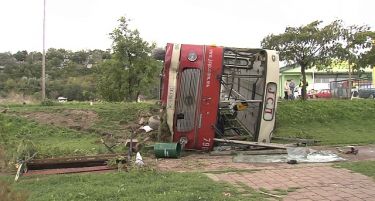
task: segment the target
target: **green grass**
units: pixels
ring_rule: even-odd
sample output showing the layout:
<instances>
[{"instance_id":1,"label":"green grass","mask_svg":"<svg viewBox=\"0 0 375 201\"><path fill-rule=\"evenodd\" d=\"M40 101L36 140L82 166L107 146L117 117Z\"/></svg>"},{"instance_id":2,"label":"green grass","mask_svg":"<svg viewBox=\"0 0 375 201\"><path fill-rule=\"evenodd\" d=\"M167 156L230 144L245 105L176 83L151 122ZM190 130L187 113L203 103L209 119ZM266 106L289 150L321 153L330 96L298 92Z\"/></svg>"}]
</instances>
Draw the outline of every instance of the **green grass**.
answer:
<instances>
[{"instance_id":1,"label":"green grass","mask_svg":"<svg viewBox=\"0 0 375 201\"><path fill-rule=\"evenodd\" d=\"M141 103L96 103L92 106L87 103L68 103L66 104L59 104L51 106L33 105L4 105L1 107L7 107L12 115L4 114L0 114L0 146L6 151L9 158L14 158L18 146L23 139L31 140L37 147L38 151L37 158L77 155L89 155L109 152L100 142L101 133L106 132L111 134L124 136L129 135L130 131L123 128L124 124L133 123L137 120L139 114L148 112L157 107L153 104ZM97 122L90 128L90 132L86 131L78 131L71 129L41 124L15 115L26 112L37 112L60 113L65 110L91 110L96 112L99 117ZM122 147L117 147L115 151L124 151Z\"/></svg>"},{"instance_id":2,"label":"green grass","mask_svg":"<svg viewBox=\"0 0 375 201\"><path fill-rule=\"evenodd\" d=\"M152 171L145 171L133 170L129 172L92 174L58 175L33 177L22 177L20 181L13 184L13 189L30 194L29 201L42 201L57 200L61 201L84 200L97 201L111 200L115 201L120 200L145 201L149 200L176 201L180 200L185 201L209 200L216 201L226 200L230 201L243 200L262 200L265 196L255 194L250 197L243 196L232 186L227 183L222 183L214 182L202 173L178 173L166 172L160 173ZM11 182L11 178L7 177L8 182ZM230 196L223 194L230 193Z\"/></svg>"},{"instance_id":3,"label":"green grass","mask_svg":"<svg viewBox=\"0 0 375 201\"><path fill-rule=\"evenodd\" d=\"M375 178L375 161L360 161L358 162L345 162L335 165L335 167L341 168L345 168L362 174L373 178L374 180Z\"/></svg>"},{"instance_id":4,"label":"green grass","mask_svg":"<svg viewBox=\"0 0 375 201\"><path fill-rule=\"evenodd\" d=\"M278 107L276 119L277 123L276 125L275 136L289 137L310 138L320 140L322 145L347 144L370 144L375 143L375 125L374 121L375 117L375 101L371 100L358 100L354 101L344 100L328 100L326 101L284 101L279 104Z\"/></svg>"},{"instance_id":5,"label":"green grass","mask_svg":"<svg viewBox=\"0 0 375 201\"><path fill-rule=\"evenodd\" d=\"M102 145L96 142L98 139L97 135L78 132L74 130L38 124L19 117L0 114L0 146L4 148L9 158L13 157L17 151L17 148L23 139L31 140L36 145L38 153L37 158L61 156L64 155L83 155L96 154L102 151L104 152Z\"/></svg>"},{"instance_id":6,"label":"green grass","mask_svg":"<svg viewBox=\"0 0 375 201\"><path fill-rule=\"evenodd\" d=\"M98 131L99 133L103 131L108 131L113 134L117 135L125 133L121 126L122 125L132 123L137 119L140 113L146 113L151 110L155 110L159 107L157 105L148 103L109 103L105 102L101 103L95 103L91 106L88 102L75 102L69 103L57 104L52 106L32 105L3 105L3 107L8 107L11 111L20 112L38 112L59 113L65 110L90 110L95 112L99 115L99 119L90 130Z\"/></svg>"}]
</instances>

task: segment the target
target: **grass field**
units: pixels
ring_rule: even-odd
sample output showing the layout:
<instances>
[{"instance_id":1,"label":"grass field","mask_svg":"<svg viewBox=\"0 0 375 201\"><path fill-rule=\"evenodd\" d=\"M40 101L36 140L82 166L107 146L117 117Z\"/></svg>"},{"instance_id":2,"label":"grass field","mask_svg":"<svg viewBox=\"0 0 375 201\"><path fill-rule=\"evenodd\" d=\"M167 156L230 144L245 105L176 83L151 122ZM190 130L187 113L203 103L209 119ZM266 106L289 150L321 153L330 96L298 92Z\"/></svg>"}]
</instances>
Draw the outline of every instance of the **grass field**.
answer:
<instances>
[{"instance_id":1,"label":"grass field","mask_svg":"<svg viewBox=\"0 0 375 201\"><path fill-rule=\"evenodd\" d=\"M102 133L109 133L115 135L126 135L129 131L120 127L136 121L140 112L148 113L156 107L154 104L120 103L99 103L91 106L87 103L75 103L73 104L61 104L53 106L29 105L9 105L4 107L9 108L10 114L0 114L0 144L6 151L10 157L14 157L18 146L23 139L31 140L36 146L38 150L37 158L62 156L63 155L88 155L109 152L100 142L100 138L103 138ZM79 131L59 126L41 124L25 118L18 116L18 114L28 113L32 112L61 113L66 110L91 110L98 114L99 118L93 125L90 129Z\"/></svg>"},{"instance_id":2,"label":"grass field","mask_svg":"<svg viewBox=\"0 0 375 201\"><path fill-rule=\"evenodd\" d=\"M120 126L121 124L125 124L133 122L137 119L138 115L142 113L146 113L152 110L157 110L158 106L154 104L146 103L106 103L108 102L100 103L96 103L92 106L87 102L75 102L69 103L70 102L62 104L54 103L56 104L51 106L33 105L10 105L2 106L9 108L13 111L21 113L30 112L38 112L59 113L65 110L76 110L93 111L97 113L99 117L99 119L91 129L100 131L105 130L111 130L115 134L122 132Z\"/></svg>"},{"instance_id":3,"label":"grass field","mask_svg":"<svg viewBox=\"0 0 375 201\"><path fill-rule=\"evenodd\" d=\"M113 173L85 174L65 175L57 175L37 177L25 177L19 182L12 185L13 189L24 194L29 194L29 201L47 201L51 200L68 201L76 200L103 201L118 201L122 200L141 201L193 201L204 200L209 201L226 200L230 201L245 200L264 200L265 196L250 190L249 189L250 196L243 196L233 186L225 183L218 183L213 181L203 174L199 173L176 173L168 172L160 173L150 170L144 171L134 170L136 171ZM11 182L9 177L2 178Z\"/></svg>"},{"instance_id":4,"label":"grass field","mask_svg":"<svg viewBox=\"0 0 375 201\"><path fill-rule=\"evenodd\" d=\"M322 141L320 143L324 145L347 144L370 144L375 143L375 101L371 100L359 100L355 101L341 100L329 100L325 101L284 101L279 104L277 110L276 127L275 136L291 137L312 138Z\"/></svg>"},{"instance_id":5,"label":"grass field","mask_svg":"<svg viewBox=\"0 0 375 201\"><path fill-rule=\"evenodd\" d=\"M375 161L361 161L357 162L350 162L340 163L334 166L340 168L345 168L365 175L373 178L374 180L375 178Z\"/></svg>"},{"instance_id":6,"label":"grass field","mask_svg":"<svg viewBox=\"0 0 375 201\"><path fill-rule=\"evenodd\" d=\"M6 151L9 155L16 153L19 145L23 139L31 140L34 143L38 150L38 157L50 157L66 155L93 154L100 153L100 145L97 143L98 137L92 134L87 133L83 134L74 130L63 128L59 128L51 126L38 124L34 122L28 121L26 119L14 116L0 115L0 144Z\"/></svg>"}]
</instances>

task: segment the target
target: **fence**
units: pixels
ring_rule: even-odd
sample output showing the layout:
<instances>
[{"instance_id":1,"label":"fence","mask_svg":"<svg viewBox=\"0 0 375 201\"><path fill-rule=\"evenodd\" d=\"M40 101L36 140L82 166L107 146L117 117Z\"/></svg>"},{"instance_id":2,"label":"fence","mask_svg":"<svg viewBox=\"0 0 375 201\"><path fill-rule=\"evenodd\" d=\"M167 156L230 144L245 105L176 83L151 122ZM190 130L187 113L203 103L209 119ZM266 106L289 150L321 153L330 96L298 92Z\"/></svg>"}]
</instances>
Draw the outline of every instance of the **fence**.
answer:
<instances>
[{"instance_id":1,"label":"fence","mask_svg":"<svg viewBox=\"0 0 375 201\"><path fill-rule=\"evenodd\" d=\"M352 79L352 90L350 93L349 84L349 80L347 79L348 80L332 81L330 83L330 90L332 97L332 98L345 99L350 98L353 91L358 91L359 89L372 88L374 87L372 83L372 80L368 79Z\"/></svg>"}]
</instances>

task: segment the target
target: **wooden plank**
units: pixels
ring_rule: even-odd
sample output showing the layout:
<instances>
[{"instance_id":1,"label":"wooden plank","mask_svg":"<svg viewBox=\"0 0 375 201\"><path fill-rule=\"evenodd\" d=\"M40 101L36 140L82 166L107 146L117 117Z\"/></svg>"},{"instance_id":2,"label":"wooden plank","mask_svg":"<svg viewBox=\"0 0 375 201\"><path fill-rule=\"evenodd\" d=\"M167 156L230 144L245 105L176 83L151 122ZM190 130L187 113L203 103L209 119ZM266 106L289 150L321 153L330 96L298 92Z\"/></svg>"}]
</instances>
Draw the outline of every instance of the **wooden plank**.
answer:
<instances>
[{"instance_id":1,"label":"wooden plank","mask_svg":"<svg viewBox=\"0 0 375 201\"><path fill-rule=\"evenodd\" d=\"M268 143L252 142L248 141L232 140L222 139L214 138L214 141L219 142L227 143L240 144L254 146L266 147L273 148L282 149L286 149L287 147L287 145L272 143Z\"/></svg>"}]
</instances>

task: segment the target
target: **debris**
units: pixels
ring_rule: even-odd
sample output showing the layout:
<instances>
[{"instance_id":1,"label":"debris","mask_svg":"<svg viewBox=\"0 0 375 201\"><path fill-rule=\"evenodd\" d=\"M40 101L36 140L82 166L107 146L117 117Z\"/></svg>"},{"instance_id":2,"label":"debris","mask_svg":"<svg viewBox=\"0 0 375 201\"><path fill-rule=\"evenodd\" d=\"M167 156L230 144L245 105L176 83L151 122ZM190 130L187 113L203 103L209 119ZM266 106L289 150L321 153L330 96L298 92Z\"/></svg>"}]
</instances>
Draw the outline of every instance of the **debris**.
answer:
<instances>
[{"instance_id":1,"label":"debris","mask_svg":"<svg viewBox=\"0 0 375 201\"><path fill-rule=\"evenodd\" d=\"M267 195L272 197L281 198L283 198L281 196L268 193L262 191L258 191L262 194Z\"/></svg>"},{"instance_id":2,"label":"debris","mask_svg":"<svg viewBox=\"0 0 375 201\"><path fill-rule=\"evenodd\" d=\"M106 144L104 140L103 139L102 137L100 140L101 142L108 150L109 151L112 153L116 153L113 151L113 147L114 147L118 144L110 145Z\"/></svg>"},{"instance_id":3,"label":"debris","mask_svg":"<svg viewBox=\"0 0 375 201\"><path fill-rule=\"evenodd\" d=\"M303 147L288 147L287 150L288 154L261 155L246 155L240 154L233 157L233 162L246 163L278 163L282 162L284 163L288 162L289 164L304 163L318 163L338 161L346 160L329 151L318 151L311 149Z\"/></svg>"},{"instance_id":4,"label":"debris","mask_svg":"<svg viewBox=\"0 0 375 201\"><path fill-rule=\"evenodd\" d=\"M290 147L288 148L287 149L288 155L288 159L291 160L293 159L299 162L330 162L346 160L329 151L319 151L311 149L304 147Z\"/></svg>"},{"instance_id":5,"label":"debris","mask_svg":"<svg viewBox=\"0 0 375 201\"><path fill-rule=\"evenodd\" d=\"M138 122L139 125L144 125L145 123L145 118L143 117L142 116Z\"/></svg>"},{"instance_id":6,"label":"debris","mask_svg":"<svg viewBox=\"0 0 375 201\"><path fill-rule=\"evenodd\" d=\"M287 154L287 151L283 149L274 149L256 150L245 151L229 150L225 149L219 150L218 149L209 153L213 156L228 155L235 155L239 154L248 155L268 155L283 154Z\"/></svg>"},{"instance_id":7,"label":"debris","mask_svg":"<svg viewBox=\"0 0 375 201\"><path fill-rule=\"evenodd\" d=\"M360 151L353 146L348 146L346 147L351 149L346 151L345 151L338 148L337 148L340 153L351 154L357 155L359 152Z\"/></svg>"},{"instance_id":8,"label":"debris","mask_svg":"<svg viewBox=\"0 0 375 201\"><path fill-rule=\"evenodd\" d=\"M133 150L136 151L141 150L142 148L145 144L145 143L151 139L150 137L146 137L145 139L141 140L140 144L137 140L138 139L133 139L137 141L137 143L133 143Z\"/></svg>"},{"instance_id":9,"label":"debris","mask_svg":"<svg viewBox=\"0 0 375 201\"><path fill-rule=\"evenodd\" d=\"M24 174L24 176L39 175L43 175L62 174L78 173L89 172L103 172L112 171L114 168L109 167L105 165L103 166L84 167L70 168L66 168L50 169L36 170L30 171Z\"/></svg>"},{"instance_id":10,"label":"debris","mask_svg":"<svg viewBox=\"0 0 375 201\"><path fill-rule=\"evenodd\" d=\"M248 141L232 140L222 139L214 138L214 141L219 142L230 143L237 144L241 144L255 146L265 147L281 149L286 149L287 147L287 145L282 144L270 143L252 142Z\"/></svg>"},{"instance_id":11,"label":"debris","mask_svg":"<svg viewBox=\"0 0 375 201\"><path fill-rule=\"evenodd\" d=\"M297 160L293 159L289 160L286 162L289 164L297 164Z\"/></svg>"},{"instance_id":12,"label":"debris","mask_svg":"<svg viewBox=\"0 0 375 201\"><path fill-rule=\"evenodd\" d=\"M137 151L135 164L140 167L142 167L144 164L142 157L139 151L138 153Z\"/></svg>"},{"instance_id":13,"label":"debris","mask_svg":"<svg viewBox=\"0 0 375 201\"><path fill-rule=\"evenodd\" d=\"M19 177L24 173L25 167L25 163L20 163L22 164L17 164L18 168L17 166L17 172L15 177L15 181L18 181Z\"/></svg>"},{"instance_id":14,"label":"debris","mask_svg":"<svg viewBox=\"0 0 375 201\"><path fill-rule=\"evenodd\" d=\"M156 143L154 146L154 153L157 159L158 158L178 158L180 157L182 148L180 143Z\"/></svg>"},{"instance_id":15,"label":"debris","mask_svg":"<svg viewBox=\"0 0 375 201\"><path fill-rule=\"evenodd\" d=\"M238 163L282 163L287 162L288 158L287 154L266 155L250 155L238 154L233 157L233 162Z\"/></svg>"},{"instance_id":16,"label":"debris","mask_svg":"<svg viewBox=\"0 0 375 201\"><path fill-rule=\"evenodd\" d=\"M320 142L319 140L311 139L296 138L280 137L272 137L272 139L279 140L291 141L296 143L298 147L299 146L302 145L306 146L310 146Z\"/></svg>"},{"instance_id":17,"label":"debris","mask_svg":"<svg viewBox=\"0 0 375 201\"><path fill-rule=\"evenodd\" d=\"M138 143L138 140L136 139L126 139L125 142L125 147L130 147L130 143L132 143L132 147L136 147Z\"/></svg>"},{"instance_id":18,"label":"debris","mask_svg":"<svg viewBox=\"0 0 375 201\"><path fill-rule=\"evenodd\" d=\"M147 125L145 126L141 126L139 129L143 130L147 133L153 130L154 130L154 129Z\"/></svg>"},{"instance_id":19,"label":"debris","mask_svg":"<svg viewBox=\"0 0 375 201\"><path fill-rule=\"evenodd\" d=\"M229 192L223 192L223 195L226 196L230 197L231 195L231 193Z\"/></svg>"},{"instance_id":20,"label":"debris","mask_svg":"<svg viewBox=\"0 0 375 201\"><path fill-rule=\"evenodd\" d=\"M108 164L112 161L115 163L126 163L126 158L124 155L112 154L102 154L104 155L86 156L67 157L61 158L37 159L26 161L25 164L28 170L28 172L24 174L25 176L29 175L38 174L58 174L71 173L84 172L101 171L115 169Z\"/></svg>"},{"instance_id":21,"label":"debris","mask_svg":"<svg viewBox=\"0 0 375 201\"><path fill-rule=\"evenodd\" d=\"M347 151L346 154L352 154L357 155L359 151L360 150L356 149L353 145L351 148L350 146L350 151Z\"/></svg>"},{"instance_id":22,"label":"debris","mask_svg":"<svg viewBox=\"0 0 375 201\"><path fill-rule=\"evenodd\" d=\"M151 116L148 121L148 124L152 129L157 130L159 128L161 121L159 116L157 115L153 116Z\"/></svg>"}]
</instances>

